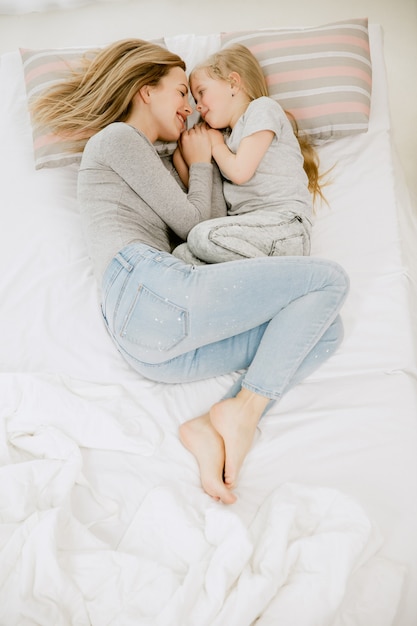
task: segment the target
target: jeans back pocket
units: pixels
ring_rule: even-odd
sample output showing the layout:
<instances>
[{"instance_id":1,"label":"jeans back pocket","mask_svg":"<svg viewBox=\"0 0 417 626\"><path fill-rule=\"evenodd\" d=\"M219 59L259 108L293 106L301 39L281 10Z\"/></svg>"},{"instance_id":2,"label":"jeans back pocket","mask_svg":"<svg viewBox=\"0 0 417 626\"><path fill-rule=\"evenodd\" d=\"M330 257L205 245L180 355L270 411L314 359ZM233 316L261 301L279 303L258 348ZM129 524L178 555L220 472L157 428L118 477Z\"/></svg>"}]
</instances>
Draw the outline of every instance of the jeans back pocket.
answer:
<instances>
[{"instance_id":1,"label":"jeans back pocket","mask_svg":"<svg viewBox=\"0 0 417 626\"><path fill-rule=\"evenodd\" d=\"M162 298L142 284L138 288L133 299L127 307L126 311L120 320L121 324L118 334L122 345L126 342L140 346L148 351L153 350L160 352L169 351L186 337L188 333L188 311L165 298Z\"/></svg>"}]
</instances>

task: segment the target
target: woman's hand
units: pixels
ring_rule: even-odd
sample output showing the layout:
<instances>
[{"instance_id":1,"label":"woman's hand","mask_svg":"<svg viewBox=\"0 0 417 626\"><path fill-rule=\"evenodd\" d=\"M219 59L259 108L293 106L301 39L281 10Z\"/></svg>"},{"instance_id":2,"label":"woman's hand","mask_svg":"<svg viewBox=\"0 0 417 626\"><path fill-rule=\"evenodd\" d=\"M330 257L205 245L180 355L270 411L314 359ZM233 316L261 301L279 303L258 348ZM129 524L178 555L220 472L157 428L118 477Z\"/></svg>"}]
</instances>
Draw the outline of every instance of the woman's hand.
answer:
<instances>
[{"instance_id":1,"label":"woman's hand","mask_svg":"<svg viewBox=\"0 0 417 626\"><path fill-rule=\"evenodd\" d=\"M179 140L179 144L182 156L184 160L189 167L194 163L202 162L211 163L211 143L207 128L202 125L197 125L192 128L183 132Z\"/></svg>"}]
</instances>

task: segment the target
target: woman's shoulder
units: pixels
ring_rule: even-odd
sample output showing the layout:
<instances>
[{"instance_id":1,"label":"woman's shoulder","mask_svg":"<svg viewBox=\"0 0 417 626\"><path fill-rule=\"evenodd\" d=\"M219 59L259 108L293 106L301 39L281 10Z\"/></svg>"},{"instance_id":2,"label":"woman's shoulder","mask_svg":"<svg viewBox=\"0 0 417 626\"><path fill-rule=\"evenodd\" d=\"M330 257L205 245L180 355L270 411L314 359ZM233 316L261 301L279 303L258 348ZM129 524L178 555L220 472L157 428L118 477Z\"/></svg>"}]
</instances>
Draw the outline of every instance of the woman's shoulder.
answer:
<instances>
[{"instance_id":1,"label":"woman's shoulder","mask_svg":"<svg viewBox=\"0 0 417 626\"><path fill-rule=\"evenodd\" d=\"M132 126L124 122L114 122L109 124L98 133L97 132L97 136L106 137L118 137L123 136L125 137L130 136L132 137L137 136L141 137L141 134Z\"/></svg>"},{"instance_id":2,"label":"woman's shoulder","mask_svg":"<svg viewBox=\"0 0 417 626\"><path fill-rule=\"evenodd\" d=\"M152 145L139 131L132 126L123 122L113 122L95 134L88 140L84 150L83 158L84 164L90 162L111 163L121 155L126 156L130 151L136 158L140 158L141 154L145 158L149 158L149 153L154 152Z\"/></svg>"},{"instance_id":3,"label":"woman's shoulder","mask_svg":"<svg viewBox=\"0 0 417 626\"><path fill-rule=\"evenodd\" d=\"M99 145L112 140L112 138L118 138L132 132L132 128L126 124L121 122L115 122L110 124L109 124L102 129L96 133L89 139L88 143L91 146Z\"/></svg>"},{"instance_id":4,"label":"woman's shoulder","mask_svg":"<svg viewBox=\"0 0 417 626\"><path fill-rule=\"evenodd\" d=\"M91 137L88 143L90 147L100 151L117 150L122 146L126 151L129 145L134 146L136 151L140 145L144 150L148 149L153 150L152 145L142 133L132 126L124 122L113 122Z\"/></svg>"}]
</instances>

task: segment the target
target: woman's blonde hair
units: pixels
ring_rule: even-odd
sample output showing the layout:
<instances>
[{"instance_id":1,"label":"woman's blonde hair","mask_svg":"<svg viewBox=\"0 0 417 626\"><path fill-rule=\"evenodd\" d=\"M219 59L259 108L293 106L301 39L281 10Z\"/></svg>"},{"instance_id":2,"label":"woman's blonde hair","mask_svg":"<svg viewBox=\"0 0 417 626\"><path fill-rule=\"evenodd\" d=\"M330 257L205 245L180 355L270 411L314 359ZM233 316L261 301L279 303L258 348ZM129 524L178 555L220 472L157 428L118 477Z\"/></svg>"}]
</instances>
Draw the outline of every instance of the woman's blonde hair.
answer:
<instances>
[{"instance_id":1,"label":"woman's blonde hair","mask_svg":"<svg viewBox=\"0 0 417 626\"><path fill-rule=\"evenodd\" d=\"M197 70L205 70L211 78L224 80L230 82L230 74L234 72L238 73L242 81L242 86L251 101L263 96L269 96L266 80L261 67L256 58L248 48L240 44L232 44L211 55L207 60L193 69L192 73ZM285 110L287 116L291 123L295 135L299 143L304 160L304 169L307 175L309 189L314 199L318 196L324 199L320 183L319 164L318 154L307 136L300 133L294 116Z\"/></svg>"},{"instance_id":2,"label":"woman's blonde hair","mask_svg":"<svg viewBox=\"0 0 417 626\"><path fill-rule=\"evenodd\" d=\"M86 53L79 68L73 71L68 79L54 85L46 90L29 105L35 126L45 126L52 132L72 141L74 150L82 149L89 138L109 124L116 121L123 121L128 117L134 95L145 85L155 86L174 66L186 69L184 61L177 55L156 44L139 39L124 39L99 50Z\"/></svg>"}]
</instances>

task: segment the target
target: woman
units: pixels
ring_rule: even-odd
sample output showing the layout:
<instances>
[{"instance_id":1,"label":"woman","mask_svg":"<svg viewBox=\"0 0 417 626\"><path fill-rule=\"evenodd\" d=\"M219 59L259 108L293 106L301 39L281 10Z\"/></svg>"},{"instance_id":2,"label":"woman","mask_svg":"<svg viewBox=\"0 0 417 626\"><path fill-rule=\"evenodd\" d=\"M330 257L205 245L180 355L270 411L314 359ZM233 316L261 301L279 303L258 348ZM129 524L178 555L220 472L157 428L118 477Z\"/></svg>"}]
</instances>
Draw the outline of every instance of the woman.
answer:
<instances>
[{"instance_id":1,"label":"woman","mask_svg":"<svg viewBox=\"0 0 417 626\"><path fill-rule=\"evenodd\" d=\"M188 83L183 60L161 47L141 40L125 40L106 47L73 78L49 90L34 106L34 116L57 132L86 143L79 173L78 196L91 258L101 289L103 320L123 357L143 376L158 381L173 383L207 378L242 369L248 370L227 397L212 406L208 412L181 425L180 438L198 461L203 489L214 498L230 504L237 498L232 490L245 457L252 443L258 422L270 402L278 399L293 385L308 375L336 349L343 335L339 312L348 291L348 277L336 263L303 257L269 257L201 266L188 265L170 254L176 238L184 240L194 224L225 213L224 201L220 201L221 181L212 162L211 144L207 129L200 127L186 132L181 142L183 156L189 168L189 185L187 194L158 155L154 142L179 140L191 110L188 100Z\"/></svg>"}]
</instances>

